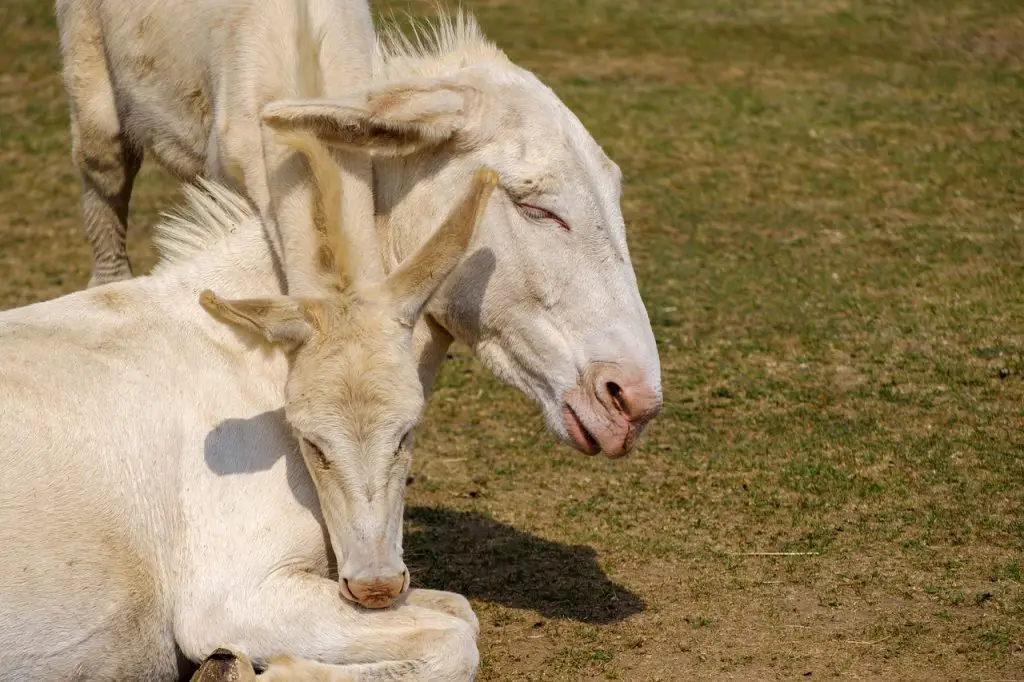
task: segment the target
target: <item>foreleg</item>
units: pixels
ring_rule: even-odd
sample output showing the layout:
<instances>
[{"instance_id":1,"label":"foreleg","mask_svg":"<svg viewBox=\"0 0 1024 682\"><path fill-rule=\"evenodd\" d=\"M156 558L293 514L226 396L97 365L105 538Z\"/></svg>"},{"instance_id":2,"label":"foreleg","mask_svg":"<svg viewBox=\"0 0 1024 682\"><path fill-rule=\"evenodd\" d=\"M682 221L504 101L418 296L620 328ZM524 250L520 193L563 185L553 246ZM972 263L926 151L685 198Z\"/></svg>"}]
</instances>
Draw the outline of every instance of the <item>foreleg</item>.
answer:
<instances>
[{"instance_id":1,"label":"foreleg","mask_svg":"<svg viewBox=\"0 0 1024 682\"><path fill-rule=\"evenodd\" d=\"M246 655L251 661L269 666L259 679L276 680L321 680L363 682L383 680L437 682L463 682L474 678L478 663L476 623L416 604L420 601L461 611L458 600L444 600L434 590L418 596L414 590L395 606L384 610L366 610L340 599L335 581L305 573L274 576L254 591L240 595L238 600L228 597L177 625L178 641L187 657L199 661L221 646Z\"/></svg>"}]
</instances>

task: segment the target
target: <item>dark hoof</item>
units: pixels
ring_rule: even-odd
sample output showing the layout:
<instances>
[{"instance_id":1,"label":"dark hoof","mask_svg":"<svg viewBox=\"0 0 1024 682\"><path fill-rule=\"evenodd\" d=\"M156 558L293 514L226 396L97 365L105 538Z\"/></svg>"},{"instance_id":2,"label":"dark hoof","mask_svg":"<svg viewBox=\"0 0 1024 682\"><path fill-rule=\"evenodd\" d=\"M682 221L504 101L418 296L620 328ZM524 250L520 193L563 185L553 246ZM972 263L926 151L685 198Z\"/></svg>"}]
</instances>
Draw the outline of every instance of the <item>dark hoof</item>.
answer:
<instances>
[{"instance_id":1,"label":"dark hoof","mask_svg":"<svg viewBox=\"0 0 1024 682\"><path fill-rule=\"evenodd\" d=\"M255 679L255 674L252 666L244 656L237 655L226 649L218 648L206 658L202 664L192 677L190 682L245 682Z\"/></svg>"}]
</instances>

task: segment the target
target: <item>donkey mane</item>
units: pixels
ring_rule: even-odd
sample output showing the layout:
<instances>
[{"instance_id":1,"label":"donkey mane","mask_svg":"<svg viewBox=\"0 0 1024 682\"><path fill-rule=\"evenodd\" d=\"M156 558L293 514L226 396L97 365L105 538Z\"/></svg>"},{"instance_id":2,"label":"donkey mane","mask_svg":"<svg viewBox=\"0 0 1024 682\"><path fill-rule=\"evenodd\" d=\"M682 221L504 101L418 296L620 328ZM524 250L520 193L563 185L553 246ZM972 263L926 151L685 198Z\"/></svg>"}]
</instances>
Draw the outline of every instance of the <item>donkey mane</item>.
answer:
<instances>
[{"instance_id":1,"label":"donkey mane","mask_svg":"<svg viewBox=\"0 0 1024 682\"><path fill-rule=\"evenodd\" d=\"M485 61L510 63L505 53L486 37L476 20L471 14L459 9L453 14L438 9L438 16L432 20L410 18L408 32L404 32L393 16L388 24L379 27L376 45L374 70L376 79L429 78L446 75L473 62Z\"/></svg>"},{"instance_id":2,"label":"donkey mane","mask_svg":"<svg viewBox=\"0 0 1024 682\"><path fill-rule=\"evenodd\" d=\"M198 177L194 184L186 185L183 190L184 200L176 209L163 214L155 227L153 241L159 256L157 268L185 261L210 248L234 232L241 223L257 220L256 211L243 196L232 190L215 182Z\"/></svg>"}]
</instances>

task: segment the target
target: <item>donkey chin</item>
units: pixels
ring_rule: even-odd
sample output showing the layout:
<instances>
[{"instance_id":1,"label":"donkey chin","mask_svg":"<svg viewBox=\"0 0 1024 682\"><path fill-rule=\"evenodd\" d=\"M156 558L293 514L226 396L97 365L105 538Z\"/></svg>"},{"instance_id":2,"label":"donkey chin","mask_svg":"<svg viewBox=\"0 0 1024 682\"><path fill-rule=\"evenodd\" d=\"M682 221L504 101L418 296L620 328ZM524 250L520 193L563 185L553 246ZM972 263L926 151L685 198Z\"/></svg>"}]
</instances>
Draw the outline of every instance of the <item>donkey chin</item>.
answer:
<instances>
[{"instance_id":1,"label":"donkey chin","mask_svg":"<svg viewBox=\"0 0 1024 682\"><path fill-rule=\"evenodd\" d=\"M578 449L592 456L603 451L608 457L622 457L632 450L644 428L662 410L661 392L646 381L641 367L632 363L592 362L580 375L575 385L562 395L562 418L570 442Z\"/></svg>"}]
</instances>

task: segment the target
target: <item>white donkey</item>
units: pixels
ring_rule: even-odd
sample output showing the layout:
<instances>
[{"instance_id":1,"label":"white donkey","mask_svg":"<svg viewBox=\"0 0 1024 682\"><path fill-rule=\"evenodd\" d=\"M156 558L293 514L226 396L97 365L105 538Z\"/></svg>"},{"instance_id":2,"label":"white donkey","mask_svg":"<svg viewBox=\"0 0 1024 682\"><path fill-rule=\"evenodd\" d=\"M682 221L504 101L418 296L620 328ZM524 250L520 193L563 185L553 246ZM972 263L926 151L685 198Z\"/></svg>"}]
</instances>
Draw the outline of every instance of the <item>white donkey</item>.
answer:
<instances>
[{"instance_id":1,"label":"white donkey","mask_svg":"<svg viewBox=\"0 0 1024 682\"><path fill-rule=\"evenodd\" d=\"M94 257L90 286L132 277L125 248L128 208L133 183L147 149L178 177L189 180L200 176L217 181L251 198L258 210L282 271L297 269L288 259L303 260L302 246L289 241L295 234L277 227L309 223L308 206L274 206L270 187L287 152L265 137L259 111L266 103L302 91L305 67L317 68L316 60L333 75L317 87L320 94L329 96L370 83L375 33L366 0L265 0L254 1L196 0L168 3L157 0L57 0L56 9L64 57L64 79L70 102L73 156L82 176L85 224ZM345 193L341 217L358 249L369 250L373 216L370 158L364 153L338 155ZM309 27L319 36L319 54L307 64L303 36ZM366 258L359 266L377 268L377 260ZM288 282L289 290L302 289L305 281ZM324 30L330 26L345 26L345 32Z\"/></svg>"},{"instance_id":2,"label":"white donkey","mask_svg":"<svg viewBox=\"0 0 1024 682\"><path fill-rule=\"evenodd\" d=\"M318 229L310 267L329 293L313 299L285 296L259 220L241 197L210 184L207 195L192 188L188 213L162 228L164 259L151 276L99 287L0 314L0 576L0 680L174 680L222 645L261 663L285 653L297 659L270 663L268 679L393 680L464 680L473 678L478 661L475 615L461 595L412 589L389 610L369 612L339 596L339 583L329 578L334 554L342 595L370 606L389 605L409 583L401 555L403 495L410 458L407 438L424 404L412 347L412 326L426 300L457 264L497 180L493 172L477 173L472 189L419 251L384 279L368 282L354 275L359 254L340 246L338 173L326 151L299 137L317 178L311 211Z\"/></svg>"},{"instance_id":3,"label":"white donkey","mask_svg":"<svg viewBox=\"0 0 1024 682\"><path fill-rule=\"evenodd\" d=\"M391 30L377 44L372 83L361 89L363 50L372 48L373 30L365 0L308 1L314 26L323 36L324 89L330 101L277 107L275 115L329 136L337 150L374 153L374 201L385 269L391 270L425 240L431 218L442 216L475 168L486 166L499 171L501 190L490 203L469 255L430 304L415 333L423 390L427 393L453 339L464 341L490 370L541 405L551 431L588 453L626 454L662 404L658 351L631 266L620 207L620 172L570 110L531 73L512 64L464 14L421 29L422 41L413 45ZM231 178L259 203L260 108L288 87L294 6L281 0L180 0L171 4L152 0L57 0L77 161L84 177L86 225L95 253L94 277L101 280L129 275L123 234L131 183L145 147L181 177ZM357 152L345 157L346 225L361 224L365 195Z\"/></svg>"}]
</instances>

